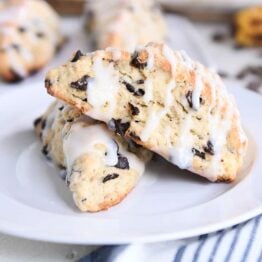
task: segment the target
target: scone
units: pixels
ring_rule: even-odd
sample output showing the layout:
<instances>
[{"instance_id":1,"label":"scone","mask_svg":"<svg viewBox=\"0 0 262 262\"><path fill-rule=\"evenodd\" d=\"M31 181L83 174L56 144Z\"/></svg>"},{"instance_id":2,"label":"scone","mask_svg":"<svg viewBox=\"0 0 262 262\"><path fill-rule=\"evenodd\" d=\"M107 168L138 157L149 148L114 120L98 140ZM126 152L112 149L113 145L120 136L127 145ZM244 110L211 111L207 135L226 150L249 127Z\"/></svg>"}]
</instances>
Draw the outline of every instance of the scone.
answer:
<instances>
[{"instance_id":1,"label":"scone","mask_svg":"<svg viewBox=\"0 0 262 262\"><path fill-rule=\"evenodd\" d=\"M262 46L262 6L259 6L255 7L251 7L240 11L236 14L235 19L235 39L237 43L243 46Z\"/></svg>"},{"instance_id":2,"label":"scone","mask_svg":"<svg viewBox=\"0 0 262 262\"><path fill-rule=\"evenodd\" d=\"M82 211L96 212L107 209L123 200L128 193L134 188L144 171L146 162L151 158L151 154L133 143L129 144L119 136L117 136L102 123L81 114L79 110L67 106L60 102L56 102L51 105L43 116L35 121L35 130L38 136L40 136L43 144L43 148L42 152L50 159L60 167L66 169L67 173L66 180L72 193L76 205Z\"/></svg>"},{"instance_id":3,"label":"scone","mask_svg":"<svg viewBox=\"0 0 262 262\"><path fill-rule=\"evenodd\" d=\"M13 82L22 80L29 75L34 73L47 64L53 57L58 47L62 44L63 40L60 28L59 18L55 12L45 1L39 0L2 0L0 4L0 78L6 81Z\"/></svg>"},{"instance_id":4,"label":"scone","mask_svg":"<svg viewBox=\"0 0 262 262\"><path fill-rule=\"evenodd\" d=\"M111 1L103 0L94 1L90 0L87 3L87 11L88 13L87 26L90 32L92 32L94 40L98 49L109 47L113 47L122 48L129 51L133 51L138 44L145 44L151 41L163 42L165 37L166 29L164 20L159 8L154 0L115 0Z\"/></svg>"},{"instance_id":5,"label":"scone","mask_svg":"<svg viewBox=\"0 0 262 262\"><path fill-rule=\"evenodd\" d=\"M132 53L118 50L120 56L116 59L113 51L98 51L84 55L78 52L72 60L48 73L45 82L46 88L50 94L77 108L90 117L105 122L110 128L141 145L159 154L172 163L183 169L187 169L212 181L230 181L234 180L242 163L248 139L242 129L237 108L219 76L199 63L191 60L184 52L175 52L163 44L151 43Z\"/></svg>"}]
</instances>

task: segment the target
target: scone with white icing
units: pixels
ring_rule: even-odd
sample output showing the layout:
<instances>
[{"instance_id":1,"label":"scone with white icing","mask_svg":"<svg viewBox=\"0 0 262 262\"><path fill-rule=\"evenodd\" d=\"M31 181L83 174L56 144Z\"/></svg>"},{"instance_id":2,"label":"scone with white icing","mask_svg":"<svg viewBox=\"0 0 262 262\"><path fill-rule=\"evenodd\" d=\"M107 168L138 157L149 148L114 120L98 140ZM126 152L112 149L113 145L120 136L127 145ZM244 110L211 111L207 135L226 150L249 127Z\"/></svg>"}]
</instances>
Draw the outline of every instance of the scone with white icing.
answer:
<instances>
[{"instance_id":1,"label":"scone with white icing","mask_svg":"<svg viewBox=\"0 0 262 262\"><path fill-rule=\"evenodd\" d=\"M79 109L86 115L104 122L118 133L119 126L123 125L122 134L139 144L159 154L182 169L187 169L212 181L233 181L241 167L248 139L242 129L238 110L220 78L215 72L192 60L183 52L174 51L164 44L151 43L132 53L116 50L121 53L116 60L114 51L98 51L84 55L78 52L72 60L48 73L45 82L48 92L52 95Z\"/></svg>"},{"instance_id":2,"label":"scone with white icing","mask_svg":"<svg viewBox=\"0 0 262 262\"><path fill-rule=\"evenodd\" d=\"M163 42L166 34L166 28L164 20L159 7L154 0L113 0L109 1L105 0L88 0L87 5L88 18L87 20L89 30L92 34L95 42L98 49L103 49L107 47L113 47L122 48L126 50L133 51L138 44L145 44L151 41Z\"/></svg>"},{"instance_id":3,"label":"scone with white icing","mask_svg":"<svg viewBox=\"0 0 262 262\"><path fill-rule=\"evenodd\" d=\"M62 44L63 40L60 28L59 18L55 12L45 1L39 0L2 0L0 4L0 78L6 81L12 82L19 81L41 69L44 66L52 59L58 47Z\"/></svg>"},{"instance_id":4,"label":"scone with white icing","mask_svg":"<svg viewBox=\"0 0 262 262\"><path fill-rule=\"evenodd\" d=\"M128 193L134 188L144 171L145 165L152 155L149 152L134 144L129 144L119 136L117 136L102 123L81 114L79 110L70 107L56 100L48 109L46 113L35 121L35 130L37 134L41 139L43 146L42 152L50 159L61 168L66 169L67 174L66 180L72 193L76 205L82 211L94 212L104 210L109 208L123 200Z\"/></svg>"}]
</instances>

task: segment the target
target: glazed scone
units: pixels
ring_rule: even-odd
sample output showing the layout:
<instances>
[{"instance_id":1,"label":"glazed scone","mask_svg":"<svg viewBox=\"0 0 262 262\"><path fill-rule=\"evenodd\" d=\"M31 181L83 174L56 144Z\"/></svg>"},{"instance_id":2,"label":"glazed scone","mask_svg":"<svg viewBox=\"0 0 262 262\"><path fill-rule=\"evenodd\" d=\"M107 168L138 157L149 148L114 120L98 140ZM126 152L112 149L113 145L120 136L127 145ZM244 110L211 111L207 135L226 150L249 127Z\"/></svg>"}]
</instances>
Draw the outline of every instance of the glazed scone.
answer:
<instances>
[{"instance_id":1,"label":"glazed scone","mask_svg":"<svg viewBox=\"0 0 262 262\"><path fill-rule=\"evenodd\" d=\"M187 169L212 181L230 181L234 180L242 163L248 139L242 129L237 108L219 76L215 72L192 60L183 52L175 52L163 44L151 43L131 54L125 51L120 51L120 56L116 59L113 51L98 51L84 55L79 52L72 60L48 73L45 82L48 92L52 95L79 109L85 114L93 118L107 123L109 127L119 133L119 126L123 125L122 134L139 144L159 154L182 169Z\"/></svg>"},{"instance_id":2,"label":"glazed scone","mask_svg":"<svg viewBox=\"0 0 262 262\"><path fill-rule=\"evenodd\" d=\"M242 10L237 13L235 17L235 39L238 44L245 46L262 46L262 6L258 6L256 7L252 7L245 9Z\"/></svg>"},{"instance_id":3,"label":"glazed scone","mask_svg":"<svg viewBox=\"0 0 262 262\"><path fill-rule=\"evenodd\" d=\"M38 136L40 136L43 144L43 153L61 168L65 168L67 173L66 180L72 193L76 205L82 211L96 212L107 209L123 200L128 193L134 188L145 169L145 165L151 157L151 153L133 144L129 144L119 136L117 136L102 123L81 114L79 110L67 106L60 102L56 102L51 105L43 116L35 121L35 130Z\"/></svg>"},{"instance_id":4,"label":"glazed scone","mask_svg":"<svg viewBox=\"0 0 262 262\"><path fill-rule=\"evenodd\" d=\"M92 32L97 48L98 49L103 49L107 47L113 47L122 48L129 51L133 51L138 44L142 45L152 41L163 42L166 34L166 28L164 20L159 8L153 0L111 0L113 1L102 0L94 1L90 0L87 2L88 22L88 27L90 32Z\"/></svg>"},{"instance_id":5,"label":"glazed scone","mask_svg":"<svg viewBox=\"0 0 262 262\"><path fill-rule=\"evenodd\" d=\"M45 1L39 0L2 0L0 4L0 78L6 81L13 82L22 80L29 75L34 73L47 64L53 57L58 47L62 44L63 40L62 34L60 28L59 18L55 12Z\"/></svg>"}]
</instances>

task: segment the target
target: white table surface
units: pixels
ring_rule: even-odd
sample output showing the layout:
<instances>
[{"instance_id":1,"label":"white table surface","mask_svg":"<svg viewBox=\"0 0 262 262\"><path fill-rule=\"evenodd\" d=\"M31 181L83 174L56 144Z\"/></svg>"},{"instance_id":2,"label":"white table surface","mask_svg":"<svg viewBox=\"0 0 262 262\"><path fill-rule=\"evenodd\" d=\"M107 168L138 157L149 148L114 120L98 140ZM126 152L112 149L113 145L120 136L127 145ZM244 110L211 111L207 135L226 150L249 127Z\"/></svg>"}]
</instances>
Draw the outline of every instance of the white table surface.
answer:
<instances>
[{"instance_id":1,"label":"white table surface","mask_svg":"<svg viewBox=\"0 0 262 262\"><path fill-rule=\"evenodd\" d=\"M87 253L95 247L80 246L78 245L70 245L47 243L21 239L5 235L0 233L0 261L32 261L74 261ZM197 30L201 37L204 50L208 53L213 64L216 69L223 71L233 76L240 70L246 65L261 64L262 57L258 57L258 53L262 51L262 50L236 50L232 48L233 43L229 41L222 44L213 42L211 39L211 35L218 30L223 30L226 28L222 25L206 24L195 24ZM239 88L244 88L244 83L236 80L234 76L226 79L227 85L231 82L236 82L239 84Z\"/></svg>"}]
</instances>

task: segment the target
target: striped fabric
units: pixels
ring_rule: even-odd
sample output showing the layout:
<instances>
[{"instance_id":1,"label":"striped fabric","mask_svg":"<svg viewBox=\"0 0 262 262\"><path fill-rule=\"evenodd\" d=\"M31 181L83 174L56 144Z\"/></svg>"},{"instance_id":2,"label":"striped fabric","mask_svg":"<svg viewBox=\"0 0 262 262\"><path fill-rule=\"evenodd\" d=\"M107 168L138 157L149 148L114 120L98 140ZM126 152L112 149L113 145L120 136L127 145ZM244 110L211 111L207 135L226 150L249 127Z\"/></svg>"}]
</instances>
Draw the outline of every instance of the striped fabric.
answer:
<instances>
[{"instance_id":1,"label":"striped fabric","mask_svg":"<svg viewBox=\"0 0 262 262\"><path fill-rule=\"evenodd\" d=\"M217 232L203 235L193 238L180 241L170 241L158 243L146 244L135 244L115 246L104 246L99 248L85 257L79 260L79 262L148 262L172 262L219 262L223 261L228 262L244 262L248 261L253 262L262 262L262 215L255 218L227 229L221 230Z\"/></svg>"}]
</instances>

